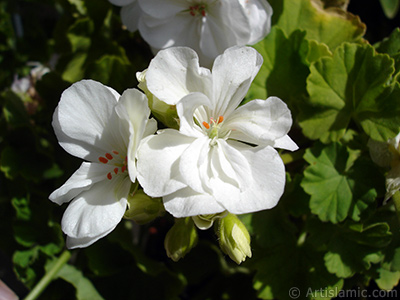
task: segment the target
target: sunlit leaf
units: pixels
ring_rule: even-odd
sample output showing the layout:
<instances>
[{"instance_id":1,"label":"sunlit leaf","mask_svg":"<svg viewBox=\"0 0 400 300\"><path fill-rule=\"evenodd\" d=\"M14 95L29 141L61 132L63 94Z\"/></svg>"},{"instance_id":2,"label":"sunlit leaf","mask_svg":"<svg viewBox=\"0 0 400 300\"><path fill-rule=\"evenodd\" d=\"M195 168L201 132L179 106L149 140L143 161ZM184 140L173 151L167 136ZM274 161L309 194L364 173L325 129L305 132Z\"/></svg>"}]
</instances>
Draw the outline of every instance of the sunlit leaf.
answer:
<instances>
[{"instance_id":1,"label":"sunlit leaf","mask_svg":"<svg viewBox=\"0 0 400 300\"><path fill-rule=\"evenodd\" d=\"M269 2L274 9L273 22L284 30L286 34L290 35L294 31L298 29L305 30L307 39L325 43L332 50L344 42L354 42L359 41L365 32L365 26L358 17L339 8L332 8L324 9L320 0L270 0Z\"/></svg>"}]
</instances>

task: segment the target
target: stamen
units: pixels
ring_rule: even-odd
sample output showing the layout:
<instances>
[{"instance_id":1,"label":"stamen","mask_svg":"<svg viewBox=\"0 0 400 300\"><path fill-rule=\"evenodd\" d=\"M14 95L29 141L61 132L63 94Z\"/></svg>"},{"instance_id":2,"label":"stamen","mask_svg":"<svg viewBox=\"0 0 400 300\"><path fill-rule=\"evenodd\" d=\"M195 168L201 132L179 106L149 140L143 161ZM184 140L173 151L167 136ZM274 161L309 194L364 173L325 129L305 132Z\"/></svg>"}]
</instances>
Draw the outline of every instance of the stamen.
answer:
<instances>
[{"instance_id":1,"label":"stamen","mask_svg":"<svg viewBox=\"0 0 400 300\"><path fill-rule=\"evenodd\" d=\"M219 124L223 122L224 118L223 116L219 116L217 124Z\"/></svg>"},{"instance_id":2,"label":"stamen","mask_svg":"<svg viewBox=\"0 0 400 300\"><path fill-rule=\"evenodd\" d=\"M205 121L202 123L205 128L208 129L210 128L210 125L206 122Z\"/></svg>"},{"instance_id":3,"label":"stamen","mask_svg":"<svg viewBox=\"0 0 400 300\"><path fill-rule=\"evenodd\" d=\"M108 160L112 160L113 158L113 157L110 153L106 153L105 155Z\"/></svg>"},{"instance_id":4,"label":"stamen","mask_svg":"<svg viewBox=\"0 0 400 300\"><path fill-rule=\"evenodd\" d=\"M112 178L112 174L110 172L107 174L107 177L110 181Z\"/></svg>"},{"instance_id":5,"label":"stamen","mask_svg":"<svg viewBox=\"0 0 400 300\"><path fill-rule=\"evenodd\" d=\"M107 164L108 163L108 159L104 157L100 157L98 158L101 163Z\"/></svg>"},{"instance_id":6,"label":"stamen","mask_svg":"<svg viewBox=\"0 0 400 300\"><path fill-rule=\"evenodd\" d=\"M113 150L112 152L116 155L120 154L119 153L118 151Z\"/></svg>"},{"instance_id":7,"label":"stamen","mask_svg":"<svg viewBox=\"0 0 400 300\"><path fill-rule=\"evenodd\" d=\"M118 168L114 168L114 173L117 174L118 174Z\"/></svg>"},{"instance_id":8,"label":"stamen","mask_svg":"<svg viewBox=\"0 0 400 300\"><path fill-rule=\"evenodd\" d=\"M124 165L121 167L121 171L122 173L125 172L126 168L126 165Z\"/></svg>"}]
</instances>

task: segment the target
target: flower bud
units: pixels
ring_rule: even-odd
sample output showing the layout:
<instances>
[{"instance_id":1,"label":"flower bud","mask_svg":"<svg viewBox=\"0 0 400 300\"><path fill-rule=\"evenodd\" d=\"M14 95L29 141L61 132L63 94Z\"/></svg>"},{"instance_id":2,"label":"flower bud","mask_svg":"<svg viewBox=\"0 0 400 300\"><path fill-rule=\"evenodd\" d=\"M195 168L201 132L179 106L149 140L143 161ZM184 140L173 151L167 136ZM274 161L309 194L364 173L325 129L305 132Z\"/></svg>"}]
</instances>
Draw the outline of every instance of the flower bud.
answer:
<instances>
[{"instance_id":1,"label":"flower bud","mask_svg":"<svg viewBox=\"0 0 400 300\"><path fill-rule=\"evenodd\" d=\"M146 69L142 72L137 72L136 75L137 79L139 82L138 86L146 95L148 99L149 106L154 116L166 126L172 128L179 129L179 118L177 114L176 107L175 105L170 105L160 100L156 97L149 91L147 87L146 76Z\"/></svg>"},{"instance_id":2,"label":"flower bud","mask_svg":"<svg viewBox=\"0 0 400 300\"><path fill-rule=\"evenodd\" d=\"M220 248L225 253L233 260L238 264L239 264L245 260L247 256L250 257L252 256L250 245L250 236L247 229L237 216L229 213L227 216L219 221L219 227L218 231Z\"/></svg>"},{"instance_id":3,"label":"flower bud","mask_svg":"<svg viewBox=\"0 0 400 300\"><path fill-rule=\"evenodd\" d=\"M164 244L167 254L172 260L176 262L187 254L197 244L198 238L197 232L193 222L191 218L187 217L188 218L183 218L175 219L175 223L171 229L168 232L165 239Z\"/></svg>"},{"instance_id":4,"label":"flower bud","mask_svg":"<svg viewBox=\"0 0 400 300\"><path fill-rule=\"evenodd\" d=\"M223 212L215 214L211 214L194 216L192 218L195 224L199 229L204 230L209 229L213 224L215 220L223 218L227 215L228 212L226 211Z\"/></svg>"},{"instance_id":5,"label":"flower bud","mask_svg":"<svg viewBox=\"0 0 400 300\"><path fill-rule=\"evenodd\" d=\"M128 198L128 202L127 209L124 215L125 218L130 219L141 225L149 222L162 215L165 211L162 202L161 198L152 198L147 195L141 190L137 190L133 195L129 194Z\"/></svg>"}]
</instances>

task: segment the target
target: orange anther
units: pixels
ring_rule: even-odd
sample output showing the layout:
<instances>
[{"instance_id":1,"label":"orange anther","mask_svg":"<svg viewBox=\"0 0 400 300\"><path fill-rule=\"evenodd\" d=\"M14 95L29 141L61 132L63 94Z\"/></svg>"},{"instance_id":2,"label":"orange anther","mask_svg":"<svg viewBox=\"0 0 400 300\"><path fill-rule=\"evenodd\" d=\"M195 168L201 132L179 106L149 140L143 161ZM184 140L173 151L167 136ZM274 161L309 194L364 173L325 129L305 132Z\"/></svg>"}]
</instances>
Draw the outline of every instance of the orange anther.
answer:
<instances>
[{"instance_id":1,"label":"orange anther","mask_svg":"<svg viewBox=\"0 0 400 300\"><path fill-rule=\"evenodd\" d=\"M202 123L205 128L208 129L210 128L210 125L206 122L205 121Z\"/></svg>"},{"instance_id":2,"label":"orange anther","mask_svg":"<svg viewBox=\"0 0 400 300\"><path fill-rule=\"evenodd\" d=\"M119 152L114 150L112 152L117 155L119 154Z\"/></svg>"},{"instance_id":3,"label":"orange anther","mask_svg":"<svg viewBox=\"0 0 400 300\"><path fill-rule=\"evenodd\" d=\"M106 153L105 155L108 160L112 160L113 158L113 157L110 153Z\"/></svg>"},{"instance_id":4,"label":"orange anther","mask_svg":"<svg viewBox=\"0 0 400 300\"><path fill-rule=\"evenodd\" d=\"M224 118L223 116L219 116L217 124L219 124L223 122Z\"/></svg>"},{"instance_id":5,"label":"orange anther","mask_svg":"<svg viewBox=\"0 0 400 300\"><path fill-rule=\"evenodd\" d=\"M112 174L110 172L107 174L107 177L110 181L112 178Z\"/></svg>"},{"instance_id":6,"label":"orange anther","mask_svg":"<svg viewBox=\"0 0 400 300\"><path fill-rule=\"evenodd\" d=\"M108 161L105 157L100 157L98 158L100 162L105 164L109 162Z\"/></svg>"}]
</instances>

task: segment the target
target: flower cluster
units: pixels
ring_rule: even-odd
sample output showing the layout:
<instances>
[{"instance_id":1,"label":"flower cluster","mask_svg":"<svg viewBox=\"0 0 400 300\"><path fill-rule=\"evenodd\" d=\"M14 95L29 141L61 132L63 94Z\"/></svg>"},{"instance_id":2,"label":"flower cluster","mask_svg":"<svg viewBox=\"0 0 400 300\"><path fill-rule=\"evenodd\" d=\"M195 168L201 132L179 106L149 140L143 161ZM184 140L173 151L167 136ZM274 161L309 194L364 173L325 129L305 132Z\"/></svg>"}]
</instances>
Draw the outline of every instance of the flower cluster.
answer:
<instances>
[{"instance_id":1,"label":"flower cluster","mask_svg":"<svg viewBox=\"0 0 400 300\"><path fill-rule=\"evenodd\" d=\"M121 6L121 20L130 31L138 30L144 39L155 51L175 46L186 46L195 50L199 55L201 64L205 66L211 66L214 59L226 49L236 45L252 45L264 38L270 32L272 9L267 1L258 0L131 0L108 0L113 4Z\"/></svg>"},{"instance_id":2,"label":"flower cluster","mask_svg":"<svg viewBox=\"0 0 400 300\"><path fill-rule=\"evenodd\" d=\"M128 89L121 95L112 89L94 81L86 80L74 84L63 93L53 118L53 125L60 144L67 152L85 160L80 167L65 184L51 194L50 199L59 204L72 200L63 217L62 228L67 235L67 246L71 248L88 246L113 230L123 217L138 216L139 223L159 216L161 211L154 197L161 197L166 211L177 218L194 217L190 224L195 224L201 229L210 228L215 218L224 219L226 213L239 214L253 212L274 207L283 193L285 181L285 172L283 163L275 147L295 151L297 146L287 134L292 124L291 114L284 102L274 96L264 100L254 100L239 106L262 63L262 57L255 49L247 47L234 47L228 49L216 59L212 70L201 67L196 53L193 49L177 47L160 51L143 74L146 84L145 89L148 95L175 107L180 127L160 130L156 133L156 120L149 119L150 111L146 95L136 89ZM230 224L230 228L244 228L237 219L238 225L225 221L219 222L224 238L231 246L239 235L247 238L237 244L249 243L248 233L237 233L231 238L224 224ZM244 259L238 253L250 256L249 249L230 252L225 244L220 247L239 263ZM171 256L176 260L186 253L180 246L166 241L166 247L172 247ZM188 230L176 227L187 226L189 221L177 223L174 228L180 233ZM191 246L184 249L191 249L196 238L190 233ZM137 192L137 179L145 192ZM151 210L153 218L147 219L147 212Z\"/></svg>"},{"instance_id":3,"label":"flower cluster","mask_svg":"<svg viewBox=\"0 0 400 300\"><path fill-rule=\"evenodd\" d=\"M206 230L216 223L221 249L239 264L251 255L250 235L236 214L250 213L274 207L283 193L285 184L285 168L276 148L295 151L298 147L288 134L292 124L291 114L285 103L275 96L264 100L257 99L241 104L264 59L255 49L240 45L257 41L269 31L270 6L264 1L202 1L112 0L114 4L123 5L122 15L125 22L128 12L140 13L133 23L127 23L131 29L139 28L144 37L157 36L169 36L168 40L149 44L160 50L147 69L137 74L140 89L127 89L121 95L111 88L93 80L85 80L75 83L64 92L53 116L53 126L60 144L68 153L84 160L79 169L59 188L50 195L50 200L60 204L71 201L62 218L62 228L67 237L67 247L72 248L89 246L112 231L124 217L141 224L151 221L166 211L176 218L175 223L167 235L164 244L168 256L176 262L194 247L198 239L196 228ZM200 37L185 38L180 30L176 35L166 34L173 29L180 24L190 30L199 30ZM201 67L201 59L215 60L211 69ZM150 112L168 128L157 131L157 120L150 118ZM210 36L211 32L224 35L225 40ZM188 42L192 47L170 47ZM225 19L225 12L238 18Z\"/></svg>"}]
</instances>

